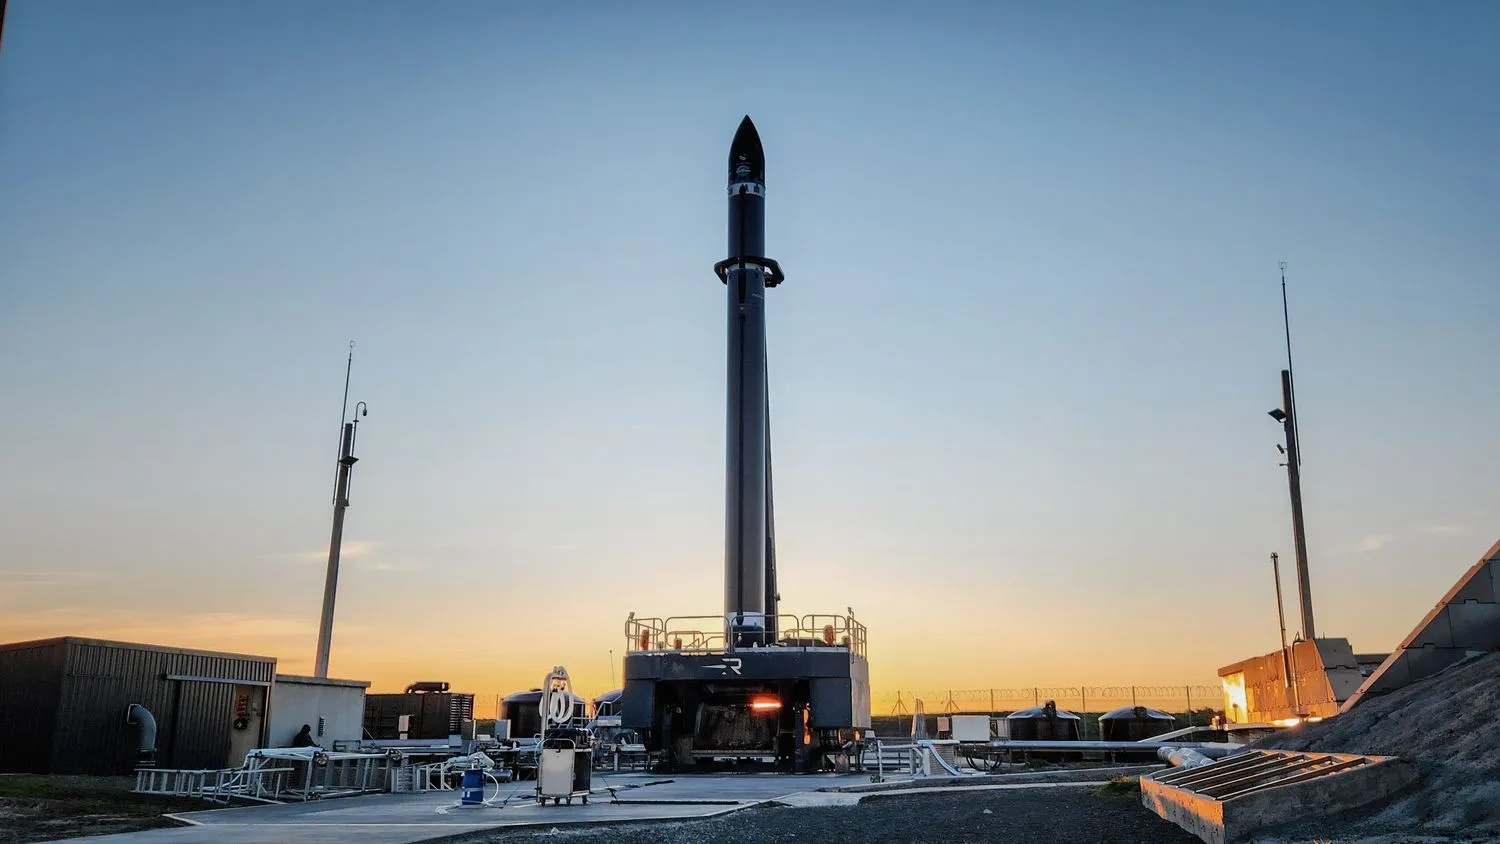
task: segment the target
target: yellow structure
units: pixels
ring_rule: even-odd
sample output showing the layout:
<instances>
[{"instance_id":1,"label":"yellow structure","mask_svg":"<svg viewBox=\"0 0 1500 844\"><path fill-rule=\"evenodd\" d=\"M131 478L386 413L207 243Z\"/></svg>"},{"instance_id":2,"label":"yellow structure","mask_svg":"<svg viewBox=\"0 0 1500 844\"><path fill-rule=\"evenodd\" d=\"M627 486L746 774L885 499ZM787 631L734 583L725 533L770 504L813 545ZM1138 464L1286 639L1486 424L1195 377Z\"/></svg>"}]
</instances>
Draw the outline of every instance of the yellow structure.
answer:
<instances>
[{"instance_id":1,"label":"yellow structure","mask_svg":"<svg viewBox=\"0 0 1500 844\"><path fill-rule=\"evenodd\" d=\"M1298 719L1318 719L1336 714L1341 704L1352 695L1387 655L1356 655L1345 638L1321 638L1313 641L1297 641L1285 650L1243 660L1218 670L1223 690L1225 716L1229 722L1238 724L1283 723Z\"/></svg>"}]
</instances>

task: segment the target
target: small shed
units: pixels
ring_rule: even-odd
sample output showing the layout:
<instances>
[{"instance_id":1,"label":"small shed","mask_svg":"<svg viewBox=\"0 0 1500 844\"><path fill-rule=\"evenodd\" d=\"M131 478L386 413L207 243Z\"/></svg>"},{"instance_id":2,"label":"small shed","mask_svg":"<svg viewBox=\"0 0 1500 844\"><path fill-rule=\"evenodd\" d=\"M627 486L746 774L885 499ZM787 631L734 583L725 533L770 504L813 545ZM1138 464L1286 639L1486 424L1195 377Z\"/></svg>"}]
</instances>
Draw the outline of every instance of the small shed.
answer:
<instances>
[{"instance_id":1,"label":"small shed","mask_svg":"<svg viewBox=\"0 0 1500 844\"><path fill-rule=\"evenodd\" d=\"M265 745L267 695L275 674L275 658L73 637L0 645L0 771L63 774L121 775L144 763L173 768L214 769L240 765L247 750Z\"/></svg>"},{"instance_id":2,"label":"small shed","mask_svg":"<svg viewBox=\"0 0 1500 844\"><path fill-rule=\"evenodd\" d=\"M304 724L310 726L313 740L324 749L335 749L335 742L356 742L362 738L366 691L370 681L360 681L277 674L272 691L269 729L267 737L268 747L289 747Z\"/></svg>"}]
</instances>

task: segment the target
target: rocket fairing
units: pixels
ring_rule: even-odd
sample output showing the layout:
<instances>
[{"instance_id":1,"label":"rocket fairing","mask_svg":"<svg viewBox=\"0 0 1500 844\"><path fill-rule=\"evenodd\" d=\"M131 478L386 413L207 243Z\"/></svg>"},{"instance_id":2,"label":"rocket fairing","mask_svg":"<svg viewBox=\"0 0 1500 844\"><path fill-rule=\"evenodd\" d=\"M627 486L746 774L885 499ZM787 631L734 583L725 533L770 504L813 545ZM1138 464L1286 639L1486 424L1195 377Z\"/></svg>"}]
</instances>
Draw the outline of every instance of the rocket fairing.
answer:
<instances>
[{"instance_id":1,"label":"rocket fairing","mask_svg":"<svg viewBox=\"0 0 1500 844\"><path fill-rule=\"evenodd\" d=\"M765 156L754 122L747 115L739 126L731 145L728 166L728 257L714 266L727 291L727 379L725 611L731 645L739 647L768 644L775 639L776 600L771 506L769 425L764 292L782 281L779 265L764 256Z\"/></svg>"}]
</instances>

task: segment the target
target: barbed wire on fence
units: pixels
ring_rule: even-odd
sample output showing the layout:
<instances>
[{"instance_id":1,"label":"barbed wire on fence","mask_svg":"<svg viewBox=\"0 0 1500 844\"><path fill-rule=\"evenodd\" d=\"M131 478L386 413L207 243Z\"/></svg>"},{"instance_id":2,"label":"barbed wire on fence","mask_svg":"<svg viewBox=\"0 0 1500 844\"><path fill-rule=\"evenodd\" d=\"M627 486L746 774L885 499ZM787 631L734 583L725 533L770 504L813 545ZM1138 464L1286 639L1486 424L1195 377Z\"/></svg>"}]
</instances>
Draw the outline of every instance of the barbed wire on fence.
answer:
<instances>
[{"instance_id":1,"label":"barbed wire on fence","mask_svg":"<svg viewBox=\"0 0 1500 844\"><path fill-rule=\"evenodd\" d=\"M1179 685L1045 686L881 691L872 695L872 715L910 715L919 699L928 714L944 714L966 710L1007 711L1042 705L1050 699L1063 708L1091 712L1101 712L1127 705L1144 705L1171 711L1218 709L1222 704L1222 689L1218 686L1184 684ZM485 693L474 696L474 717L480 719L496 718L503 694Z\"/></svg>"},{"instance_id":2,"label":"barbed wire on fence","mask_svg":"<svg viewBox=\"0 0 1500 844\"><path fill-rule=\"evenodd\" d=\"M902 690L878 693L872 696L874 714L907 714L919 699L928 713L947 713L965 710L1006 711L1041 705L1050 700L1065 708L1083 711L1103 711L1127 705L1143 705L1179 711L1218 708L1223 691L1217 686L1184 684L1178 685L1032 687L924 690Z\"/></svg>"}]
</instances>

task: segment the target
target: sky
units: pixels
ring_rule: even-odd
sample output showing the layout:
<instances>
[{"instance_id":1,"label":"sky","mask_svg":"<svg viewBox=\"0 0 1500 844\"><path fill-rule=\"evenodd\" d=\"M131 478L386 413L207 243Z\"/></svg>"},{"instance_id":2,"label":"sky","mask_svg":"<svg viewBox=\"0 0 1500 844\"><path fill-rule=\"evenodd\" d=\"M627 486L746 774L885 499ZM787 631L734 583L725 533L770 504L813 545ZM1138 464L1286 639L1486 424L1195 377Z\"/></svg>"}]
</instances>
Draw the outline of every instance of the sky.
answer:
<instances>
[{"instance_id":1,"label":"sky","mask_svg":"<svg viewBox=\"0 0 1500 844\"><path fill-rule=\"evenodd\" d=\"M1278 646L1269 553L1293 558L1286 477L1275 450L1284 348L1278 262L1287 261L1309 545L1318 630L1370 653L1391 649L1500 534L1499 363L1500 169L1497 159L1500 6L1484 2L917 4L699 4L11 1L0 62L0 642L73 634L277 656L283 673L311 673L324 574L346 353L356 340L350 401L366 401L345 536L331 672L390 690L424 679L487 695L535 686L559 663L587 693L616 686L625 616L714 615L723 610L724 291L710 269L724 254L726 149L742 114L757 121L767 153L767 249L787 273L767 302L780 585L787 612L854 612L867 625L877 710L899 690L1097 684L1214 684L1216 668Z\"/></svg>"}]
</instances>

